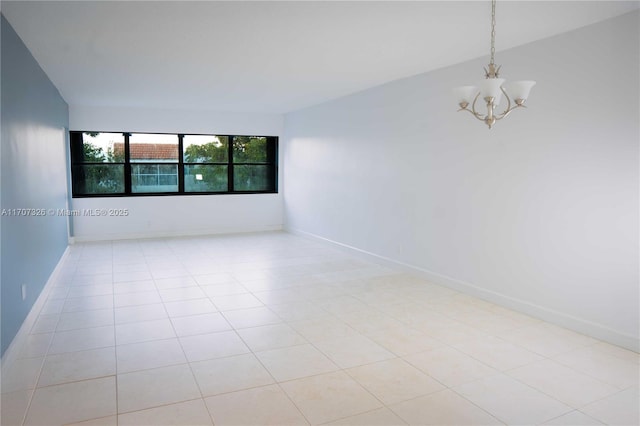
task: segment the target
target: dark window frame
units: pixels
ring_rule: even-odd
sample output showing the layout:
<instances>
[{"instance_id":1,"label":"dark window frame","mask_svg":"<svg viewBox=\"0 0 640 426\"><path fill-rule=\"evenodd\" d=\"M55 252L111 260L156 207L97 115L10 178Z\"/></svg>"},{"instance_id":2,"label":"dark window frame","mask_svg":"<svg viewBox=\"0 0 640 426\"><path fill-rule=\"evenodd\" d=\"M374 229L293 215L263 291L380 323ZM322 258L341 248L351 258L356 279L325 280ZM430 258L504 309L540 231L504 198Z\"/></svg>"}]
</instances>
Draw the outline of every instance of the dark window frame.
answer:
<instances>
[{"instance_id":1,"label":"dark window frame","mask_svg":"<svg viewBox=\"0 0 640 426\"><path fill-rule=\"evenodd\" d=\"M77 198L141 197L150 196L223 195L258 194L273 194L278 193L278 148L279 136L187 133L132 132L110 131L74 130L69 132L71 165L72 197ZM178 139L178 190L170 192L132 192L132 165L139 164L153 164L131 161L129 137L133 134L175 135ZM118 133L124 135L124 162L92 162L84 161L83 133ZM84 186L84 179L78 175L79 166L87 166L90 165L123 166L123 173L124 193L99 193L93 194L81 193ZM184 162L183 136L193 136L215 136L229 138L227 162ZM227 166L227 190L201 192L185 191L185 167L194 165L211 166ZM267 160L263 163L246 162L242 163L233 162L233 141L235 137L255 137L266 138ZM267 190L235 190L234 185L234 166L265 166L269 167Z\"/></svg>"}]
</instances>

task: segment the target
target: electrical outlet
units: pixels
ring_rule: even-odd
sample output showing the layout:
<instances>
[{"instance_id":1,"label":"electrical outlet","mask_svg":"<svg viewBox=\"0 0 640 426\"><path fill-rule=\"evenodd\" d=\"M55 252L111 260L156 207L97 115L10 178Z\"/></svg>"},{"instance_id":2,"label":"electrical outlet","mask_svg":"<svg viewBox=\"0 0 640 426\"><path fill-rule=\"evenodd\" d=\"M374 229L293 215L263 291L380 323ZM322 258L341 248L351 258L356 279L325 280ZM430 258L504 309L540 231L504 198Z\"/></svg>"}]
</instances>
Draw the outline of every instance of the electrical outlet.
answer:
<instances>
[{"instance_id":1,"label":"electrical outlet","mask_svg":"<svg viewBox=\"0 0 640 426\"><path fill-rule=\"evenodd\" d=\"M27 293L27 286L26 284L22 284L21 287L21 294L23 302L25 299L26 301Z\"/></svg>"}]
</instances>

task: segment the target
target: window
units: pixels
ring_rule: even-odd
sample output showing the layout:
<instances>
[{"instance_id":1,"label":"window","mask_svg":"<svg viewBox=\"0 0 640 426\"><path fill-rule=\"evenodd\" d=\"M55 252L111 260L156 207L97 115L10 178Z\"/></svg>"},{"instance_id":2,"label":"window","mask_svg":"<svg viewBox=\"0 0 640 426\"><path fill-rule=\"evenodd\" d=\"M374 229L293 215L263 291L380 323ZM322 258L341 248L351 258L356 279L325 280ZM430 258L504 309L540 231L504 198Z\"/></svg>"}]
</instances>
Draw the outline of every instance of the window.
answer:
<instances>
[{"instance_id":1,"label":"window","mask_svg":"<svg viewBox=\"0 0 640 426\"><path fill-rule=\"evenodd\" d=\"M87 132L74 134L71 138L72 148L71 152L72 164L72 181L73 193L88 195L115 194L124 194L125 190L124 167L124 143L125 139L123 133L94 133Z\"/></svg>"},{"instance_id":2,"label":"window","mask_svg":"<svg viewBox=\"0 0 640 426\"><path fill-rule=\"evenodd\" d=\"M131 134L129 138L129 155L131 170L131 193L157 193L178 192L178 184L179 140L178 135L152 134Z\"/></svg>"},{"instance_id":3,"label":"window","mask_svg":"<svg viewBox=\"0 0 640 426\"><path fill-rule=\"evenodd\" d=\"M183 141L184 177L184 184L185 192L224 192L228 191L229 155L229 136L223 136L185 135Z\"/></svg>"},{"instance_id":4,"label":"window","mask_svg":"<svg viewBox=\"0 0 640 426\"><path fill-rule=\"evenodd\" d=\"M268 189L272 184L269 164L275 160L269 157L275 155L275 151L269 150L266 137L258 137L236 136L233 140L233 175L234 187L239 191L256 190L264 191Z\"/></svg>"},{"instance_id":5,"label":"window","mask_svg":"<svg viewBox=\"0 0 640 426\"><path fill-rule=\"evenodd\" d=\"M261 136L115 133L70 131L73 197L120 196L188 194L277 193L277 137Z\"/></svg>"}]
</instances>

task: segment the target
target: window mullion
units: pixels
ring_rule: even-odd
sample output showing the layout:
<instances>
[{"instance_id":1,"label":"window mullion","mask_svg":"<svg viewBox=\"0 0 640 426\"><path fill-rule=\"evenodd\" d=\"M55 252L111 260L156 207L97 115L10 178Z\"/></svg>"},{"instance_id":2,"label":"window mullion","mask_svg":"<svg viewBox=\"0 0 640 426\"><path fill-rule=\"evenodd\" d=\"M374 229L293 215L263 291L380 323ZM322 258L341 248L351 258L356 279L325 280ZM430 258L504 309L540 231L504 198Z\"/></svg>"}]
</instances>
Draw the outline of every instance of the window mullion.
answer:
<instances>
[{"instance_id":1,"label":"window mullion","mask_svg":"<svg viewBox=\"0 0 640 426\"><path fill-rule=\"evenodd\" d=\"M233 158L233 146L234 136L230 134L228 141L228 168L227 166L228 172L228 192L234 192L234 181Z\"/></svg>"},{"instance_id":2,"label":"window mullion","mask_svg":"<svg viewBox=\"0 0 640 426\"><path fill-rule=\"evenodd\" d=\"M130 147L129 143L130 133L124 133L124 174L125 172L124 180L125 194L131 194L132 192L131 166L130 159Z\"/></svg>"},{"instance_id":3,"label":"window mullion","mask_svg":"<svg viewBox=\"0 0 640 426\"><path fill-rule=\"evenodd\" d=\"M184 134L179 134L178 137L178 193L182 194L185 193L184 170L183 142Z\"/></svg>"}]
</instances>

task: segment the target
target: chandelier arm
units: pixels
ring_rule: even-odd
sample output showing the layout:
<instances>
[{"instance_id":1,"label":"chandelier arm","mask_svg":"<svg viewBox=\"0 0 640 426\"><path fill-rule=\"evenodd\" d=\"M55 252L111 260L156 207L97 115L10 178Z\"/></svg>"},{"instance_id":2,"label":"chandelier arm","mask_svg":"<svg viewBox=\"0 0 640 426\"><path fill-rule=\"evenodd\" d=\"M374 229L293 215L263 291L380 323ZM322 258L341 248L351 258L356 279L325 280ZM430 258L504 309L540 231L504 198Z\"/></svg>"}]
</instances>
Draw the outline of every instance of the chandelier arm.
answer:
<instances>
[{"instance_id":1,"label":"chandelier arm","mask_svg":"<svg viewBox=\"0 0 640 426\"><path fill-rule=\"evenodd\" d=\"M465 111L470 113L471 114L477 119L481 121L485 121L484 120L480 114L474 112L467 108L462 108L457 111L458 112Z\"/></svg>"},{"instance_id":2,"label":"chandelier arm","mask_svg":"<svg viewBox=\"0 0 640 426\"><path fill-rule=\"evenodd\" d=\"M505 90L503 89L505 88L500 87L500 89L506 98L508 103L506 109L500 114L495 116L496 120L499 120L507 116L513 109L517 108L517 105L512 108L511 105L511 101L509 96Z\"/></svg>"},{"instance_id":3,"label":"chandelier arm","mask_svg":"<svg viewBox=\"0 0 640 426\"><path fill-rule=\"evenodd\" d=\"M479 113L476 111L475 107L478 97L479 99L480 93L481 92L478 92L474 99L474 100L471 106L472 106L472 110L470 111L474 116L477 119L481 121L484 121L484 117Z\"/></svg>"}]
</instances>

